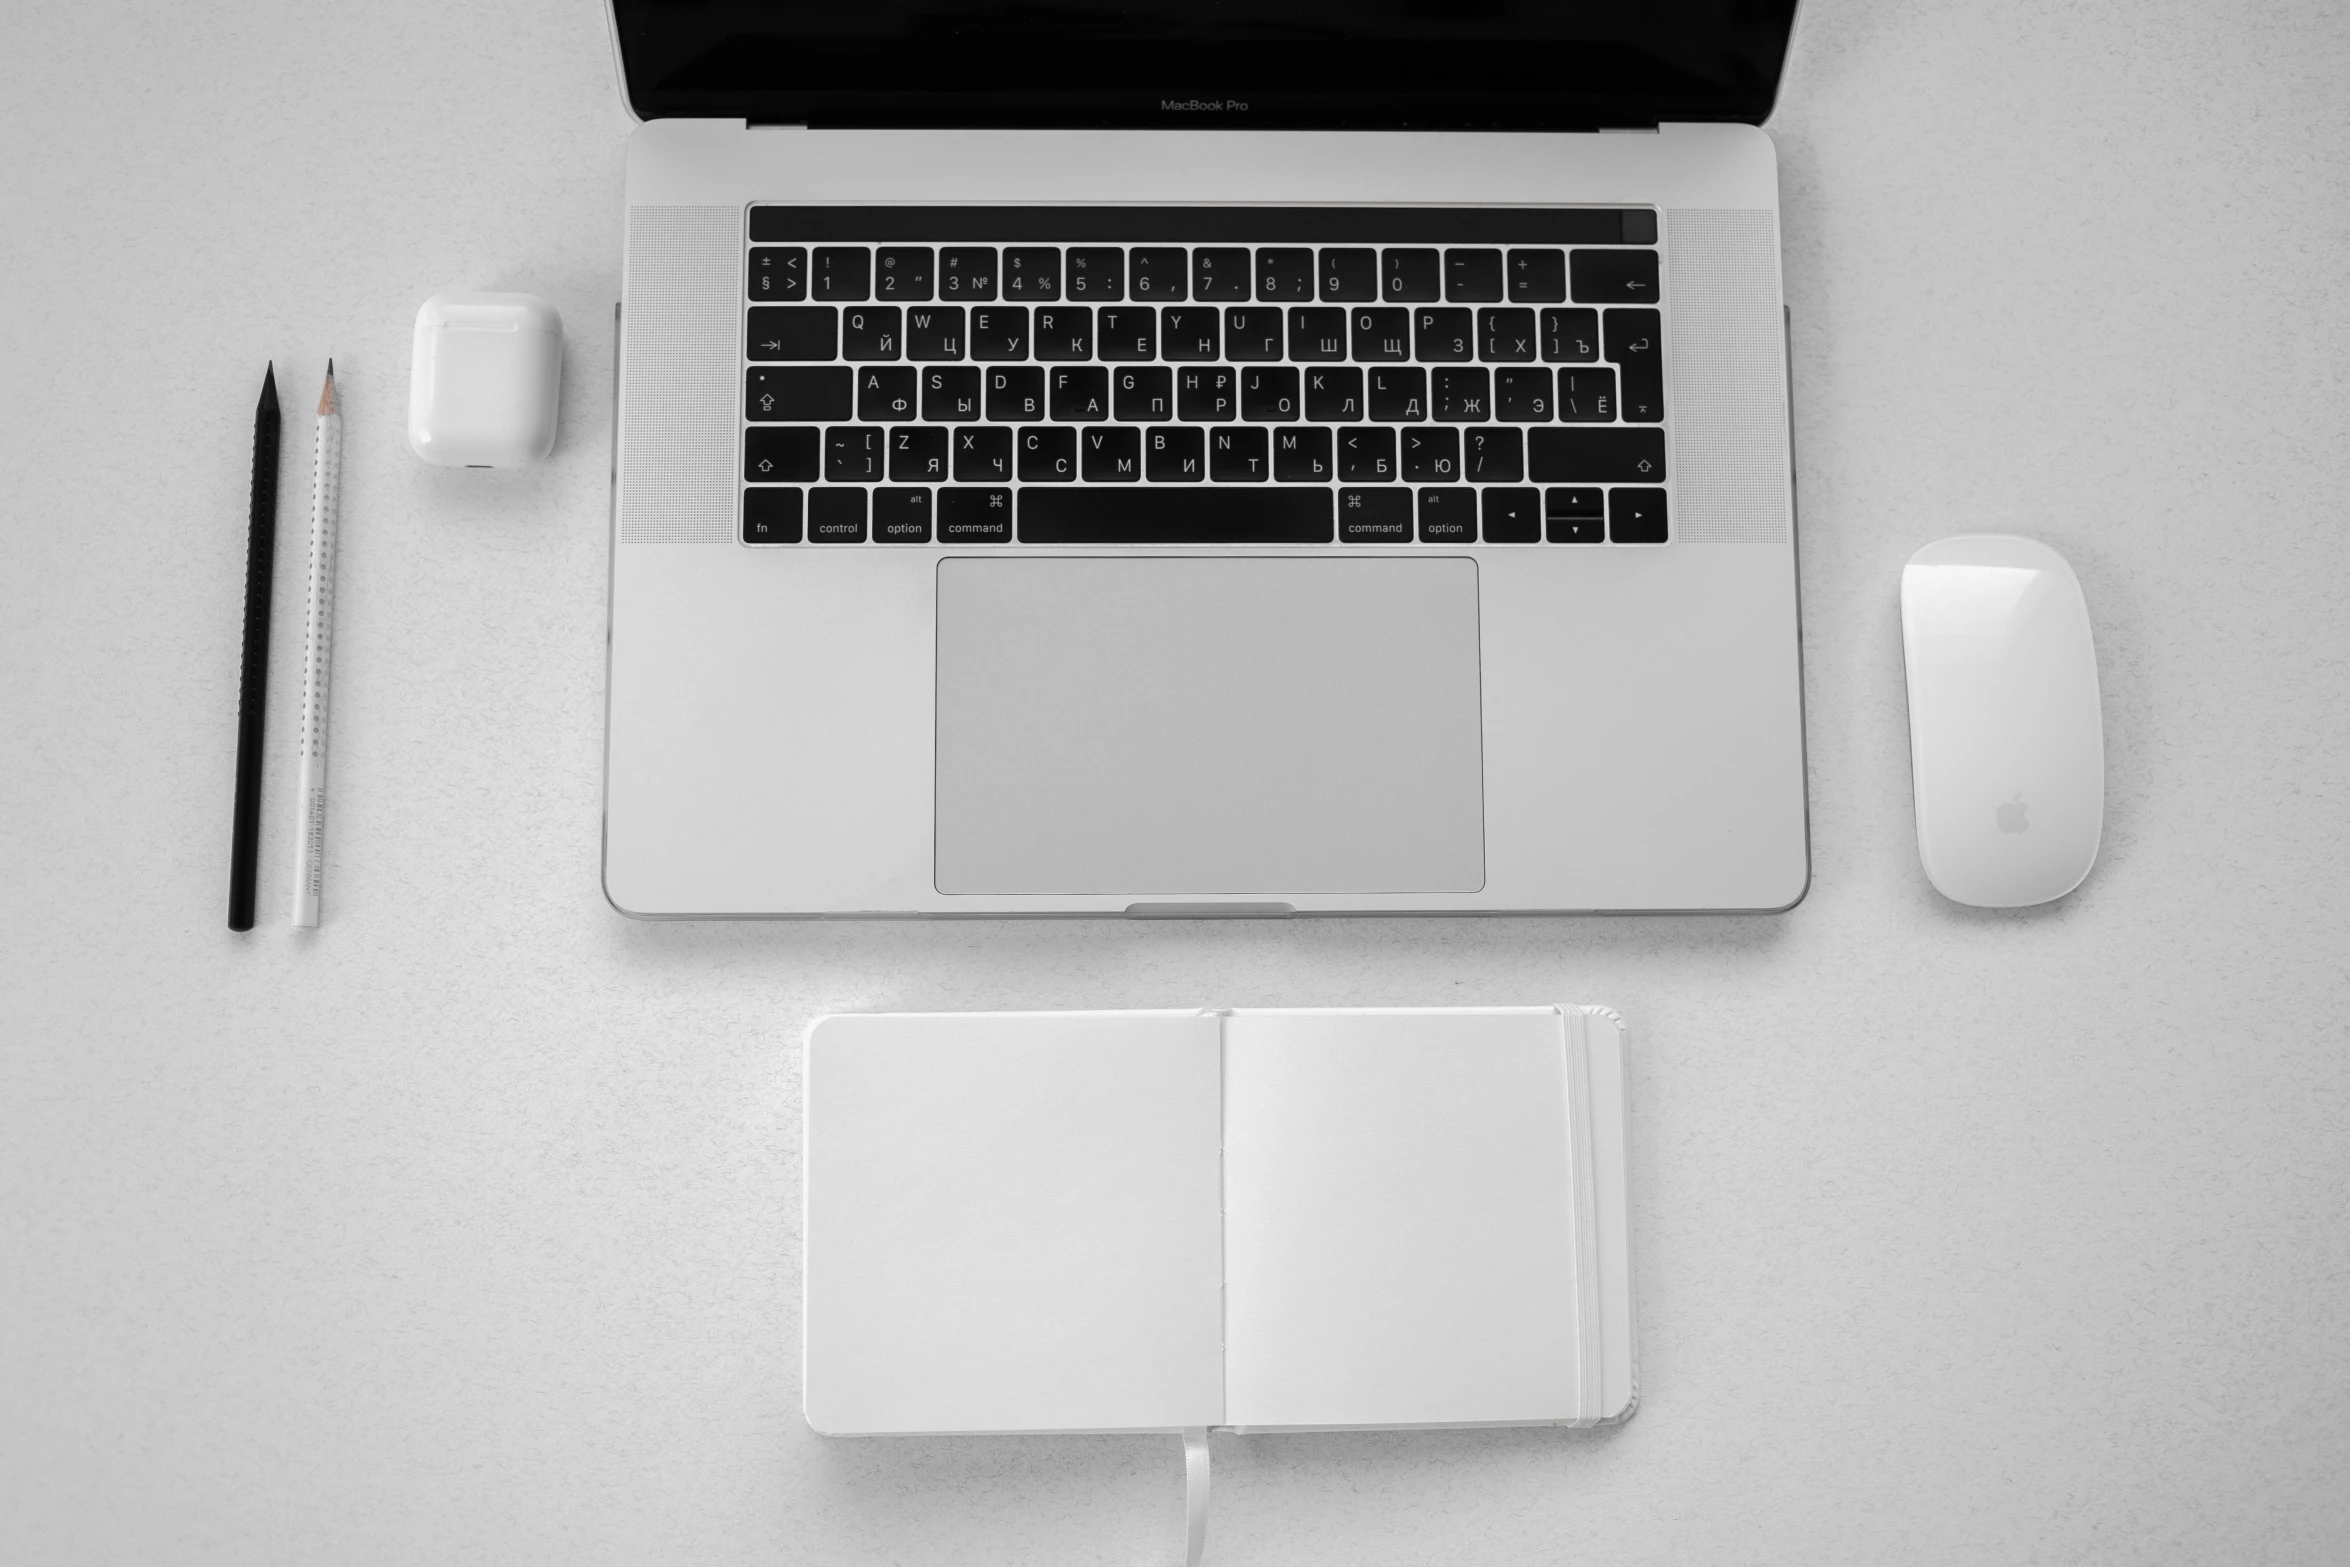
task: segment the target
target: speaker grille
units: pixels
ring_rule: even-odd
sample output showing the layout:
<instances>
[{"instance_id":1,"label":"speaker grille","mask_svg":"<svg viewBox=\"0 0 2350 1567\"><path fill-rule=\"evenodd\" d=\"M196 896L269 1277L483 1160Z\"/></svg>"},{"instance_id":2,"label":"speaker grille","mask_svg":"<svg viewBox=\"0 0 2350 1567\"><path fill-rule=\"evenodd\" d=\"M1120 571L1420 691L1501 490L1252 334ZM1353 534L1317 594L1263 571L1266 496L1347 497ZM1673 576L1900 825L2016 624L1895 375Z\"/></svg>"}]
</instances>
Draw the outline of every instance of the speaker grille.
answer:
<instances>
[{"instance_id":1,"label":"speaker grille","mask_svg":"<svg viewBox=\"0 0 2350 1567\"><path fill-rule=\"evenodd\" d=\"M1790 459L1783 324L1775 217L1770 210L1674 209L1666 213L1671 389L1672 464L1676 539L1692 543L1781 543L1790 537Z\"/></svg>"},{"instance_id":2,"label":"speaker grille","mask_svg":"<svg viewBox=\"0 0 2350 1567\"><path fill-rule=\"evenodd\" d=\"M619 537L622 543L730 542L733 537L736 483L739 302L743 248L743 215L739 208L638 206L629 208L622 387Z\"/></svg>"}]
</instances>

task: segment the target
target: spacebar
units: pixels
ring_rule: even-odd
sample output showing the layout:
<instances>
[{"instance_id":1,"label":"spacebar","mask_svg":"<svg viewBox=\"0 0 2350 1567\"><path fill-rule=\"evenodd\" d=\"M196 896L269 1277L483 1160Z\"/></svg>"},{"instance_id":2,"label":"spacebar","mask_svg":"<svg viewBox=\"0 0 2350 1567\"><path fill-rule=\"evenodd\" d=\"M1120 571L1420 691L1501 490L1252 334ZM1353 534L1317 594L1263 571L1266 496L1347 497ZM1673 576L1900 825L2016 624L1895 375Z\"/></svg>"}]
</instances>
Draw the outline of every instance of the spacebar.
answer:
<instances>
[{"instance_id":1,"label":"spacebar","mask_svg":"<svg viewBox=\"0 0 2350 1567\"><path fill-rule=\"evenodd\" d=\"M1323 486L1267 489L1051 486L1021 488L1017 504L1018 537L1025 544L1190 544L1331 543L1334 536L1332 492Z\"/></svg>"}]
</instances>

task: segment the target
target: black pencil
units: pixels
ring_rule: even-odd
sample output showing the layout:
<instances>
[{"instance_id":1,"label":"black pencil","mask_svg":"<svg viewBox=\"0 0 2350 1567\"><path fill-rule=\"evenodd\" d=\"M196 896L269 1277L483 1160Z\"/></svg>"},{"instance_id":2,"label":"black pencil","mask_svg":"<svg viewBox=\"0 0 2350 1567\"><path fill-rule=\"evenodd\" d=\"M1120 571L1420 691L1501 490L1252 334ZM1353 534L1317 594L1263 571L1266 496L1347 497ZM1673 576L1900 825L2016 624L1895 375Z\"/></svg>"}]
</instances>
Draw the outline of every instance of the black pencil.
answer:
<instances>
[{"instance_id":1,"label":"black pencil","mask_svg":"<svg viewBox=\"0 0 2350 1567\"><path fill-rule=\"evenodd\" d=\"M248 931L254 926L254 901L261 798L268 652L272 599L280 430L280 415L272 363L267 370L256 413L244 612L228 926L235 931Z\"/></svg>"}]
</instances>

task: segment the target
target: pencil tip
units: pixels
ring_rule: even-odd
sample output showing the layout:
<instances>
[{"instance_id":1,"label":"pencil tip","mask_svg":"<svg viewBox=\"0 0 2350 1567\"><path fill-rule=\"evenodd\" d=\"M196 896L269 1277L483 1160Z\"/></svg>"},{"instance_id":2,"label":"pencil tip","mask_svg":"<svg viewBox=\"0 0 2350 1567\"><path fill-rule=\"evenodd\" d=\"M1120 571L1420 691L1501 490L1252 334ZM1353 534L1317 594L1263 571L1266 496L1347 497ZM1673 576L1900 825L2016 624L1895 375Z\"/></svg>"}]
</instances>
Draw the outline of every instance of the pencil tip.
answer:
<instances>
[{"instance_id":1,"label":"pencil tip","mask_svg":"<svg viewBox=\"0 0 2350 1567\"><path fill-rule=\"evenodd\" d=\"M318 415L322 417L335 414L338 410L338 401L331 358L317 409Z\"/></svg>"},{"instance_id":2,"label":"pencil tip","mask_svg":"<svg viewBox=\"0 0 2350 1567\"><path fill-rule=\"evenodd\" d=\"M260 401L263 408L274 409L277 405L277 396L274 379L274 363L271 362L265 372L265 379Z\"/></svg>"}]
</instances>

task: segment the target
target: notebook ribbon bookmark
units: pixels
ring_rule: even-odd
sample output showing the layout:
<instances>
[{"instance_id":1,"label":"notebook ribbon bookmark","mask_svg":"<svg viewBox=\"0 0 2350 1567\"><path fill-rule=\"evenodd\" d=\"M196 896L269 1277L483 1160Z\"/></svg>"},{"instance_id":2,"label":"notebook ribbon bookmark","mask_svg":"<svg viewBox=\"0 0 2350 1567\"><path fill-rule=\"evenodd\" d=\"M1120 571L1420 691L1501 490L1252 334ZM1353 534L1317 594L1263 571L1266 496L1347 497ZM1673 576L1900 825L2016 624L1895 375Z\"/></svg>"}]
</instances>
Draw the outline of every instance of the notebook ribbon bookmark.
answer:
<instances>
[{"instance_id":1,"label":"notebook ribbon bookmark","mask_svg":"<svg viewBox=\"0 0 2350 1567\"><path fill-rule=\"evenodd\" d=\"M1182 1431L1185 1461L1187 1537L1185 1567L1200 1567L1204 1548L1209 1498L1209 1452L1206 1428L1189 1428Z\"/></svg>"}]
</instances>

